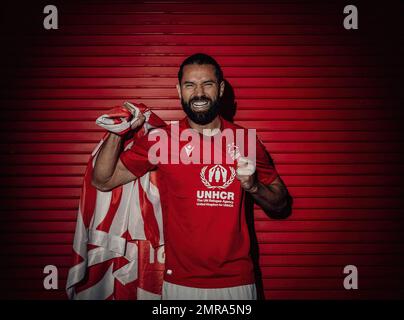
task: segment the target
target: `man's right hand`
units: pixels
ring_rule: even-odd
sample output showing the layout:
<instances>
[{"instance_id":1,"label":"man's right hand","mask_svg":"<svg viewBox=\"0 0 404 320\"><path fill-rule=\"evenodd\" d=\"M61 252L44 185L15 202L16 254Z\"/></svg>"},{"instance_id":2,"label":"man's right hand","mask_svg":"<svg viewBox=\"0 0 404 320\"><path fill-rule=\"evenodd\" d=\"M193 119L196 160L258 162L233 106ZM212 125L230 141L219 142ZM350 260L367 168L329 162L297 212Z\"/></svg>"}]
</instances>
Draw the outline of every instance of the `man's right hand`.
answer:
<instances>
[{"instance_id":1,"label":"man's right hand","mask_svg":"<svg viewBox=\"0 0 404 320\"><path fill-rule=\"evenodd\" d=\"M129 102L125 102L123 107L130 111L133 116L133 118L131 122L131 129L134 130L135 130L141 127L144 123L146 119L146 118L139 108L138 108L131 103Z\"/></svg>"},{"instance_id":2,"label":"man's right hand","mask_svg":"<svg viewBox=\"0 0 404 320\"><path fill-rule=\"evenodd\" d=\"M145 117L137 106L129 102L125 102L123 106L115 107L107 112L107 113L102 115L96 120L96 124L109 131L120 136L125 135L128 131L137 129L141 127L144 123L146 118Z\"/></svg>"}]
</instances>

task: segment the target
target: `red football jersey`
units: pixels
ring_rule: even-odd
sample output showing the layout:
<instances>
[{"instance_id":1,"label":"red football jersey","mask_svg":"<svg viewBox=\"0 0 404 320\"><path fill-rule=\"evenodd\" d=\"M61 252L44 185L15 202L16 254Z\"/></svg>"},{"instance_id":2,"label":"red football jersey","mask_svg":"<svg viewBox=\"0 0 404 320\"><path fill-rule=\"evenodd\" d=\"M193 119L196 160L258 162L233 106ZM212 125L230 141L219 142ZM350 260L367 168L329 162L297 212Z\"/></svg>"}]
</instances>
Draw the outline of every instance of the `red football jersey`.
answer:
<instances>
[{"instance_id":1,"label":"red football jersey","mask_svg":"<svg viewBox=\"0 0 404 320\"><path fill-rule=\"evenodd\" d=\"M164 130L169 138L165 143L168 156L168 163L152 163L148 156L150 149L156 142L145 136L140 139L129 149L120 154L121 162L138 178L150 170L158 170L160 195L162 204L165 246L165 267L164 280L179 285L203 288L221 288L255 283L252 260L250 254L250 241L244 206L245 192L236 176L236 161L229 162L225 155L240 153L245 157L247 150L247 130L221 118L221 132L242 132L246 150L239 150L237 143L217 143L214 136L199 135L201 143L200 148L194 141L183 141L172 134L172 124L160 130ZM278 175L269 155L260 141L254 136L256 147L256 169L258 180L265 184L270 184ZM186 129L190 129L187 118L183 118L177 125L180 134ZM199 163L184 164L179 158L183 159L188 157L199 158ZM219 153L223 156L222 161L214 161L213 157ZM206 155L211 159L207 164Z\"/></svg>"}]
</instances>

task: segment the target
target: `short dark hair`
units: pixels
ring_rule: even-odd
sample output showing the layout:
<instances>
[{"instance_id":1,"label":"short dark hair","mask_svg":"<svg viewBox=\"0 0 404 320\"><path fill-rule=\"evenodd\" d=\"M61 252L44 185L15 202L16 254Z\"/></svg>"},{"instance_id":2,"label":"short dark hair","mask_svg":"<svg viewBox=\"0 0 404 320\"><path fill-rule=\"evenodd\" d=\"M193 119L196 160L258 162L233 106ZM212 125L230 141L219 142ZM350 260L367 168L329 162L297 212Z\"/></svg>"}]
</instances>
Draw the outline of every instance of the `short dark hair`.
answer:
<instances>
[{"instance_id":1,"label":"short dark hair","mask_svg":"<svg viewBox=\"0 0 404 320\"><path fill-rule=\"evenodd\" d=\"M195 64L200 65L213 65L215 68L215 74L219 84L222 80L223 82L223 73L220 66L214 58L206 54L202 53L197 53L190 56L183 61L178 72L178 80L180 84L183 76L183 68L187 65Z\"/></svg>"}]
</instances>

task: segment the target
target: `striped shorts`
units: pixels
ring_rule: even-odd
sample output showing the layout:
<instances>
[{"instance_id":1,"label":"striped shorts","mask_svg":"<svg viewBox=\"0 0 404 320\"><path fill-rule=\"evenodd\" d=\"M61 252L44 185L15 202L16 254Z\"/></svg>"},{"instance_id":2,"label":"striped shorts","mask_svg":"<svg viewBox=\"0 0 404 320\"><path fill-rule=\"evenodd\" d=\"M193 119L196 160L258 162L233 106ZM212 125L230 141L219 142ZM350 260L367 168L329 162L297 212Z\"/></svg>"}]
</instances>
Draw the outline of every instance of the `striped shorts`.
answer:
<instances>
[{"instance_id":1,"label":"striped shorts","mask_svg":"<svg viewBox=\"0 0 404 320\"><path fill-rule=\"evenodd\" d=\"M255 284L244 285L231 287L221 288L198 288L179 285L175 284L165 281L163 281L162 292L162 300L257 300L257 295L256 288Z\"/></svg>"}]
</instances>

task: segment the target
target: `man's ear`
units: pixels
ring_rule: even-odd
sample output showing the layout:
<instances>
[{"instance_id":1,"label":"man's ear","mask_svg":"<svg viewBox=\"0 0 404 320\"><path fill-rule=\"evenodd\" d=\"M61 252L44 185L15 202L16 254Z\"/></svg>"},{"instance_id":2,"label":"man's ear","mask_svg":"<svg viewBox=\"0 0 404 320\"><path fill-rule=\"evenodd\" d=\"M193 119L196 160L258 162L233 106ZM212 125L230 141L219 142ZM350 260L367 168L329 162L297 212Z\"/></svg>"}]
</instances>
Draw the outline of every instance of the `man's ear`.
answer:
<instances>
[{"instance_id":1,"label":"man's ear","mask_svg":"<svg viewBox=\"0 0 404 320\"><path fill-rule=\"evenodd\" d=\"M221 81L220 85L220 89L219 94L221 98L224 92L225 86L225 81Z\"/></svg>"},{"instance_id":2,"label":"man's ear","mask_svg":"<svg viewBox=\"0 0 404 320\"><path fill-rule=\"evenodd\" d=\"M180 100L182 99L181 90L180 86L178 83L176 86L177 90Z\"/></svg>"}]
</instances>

